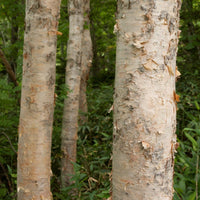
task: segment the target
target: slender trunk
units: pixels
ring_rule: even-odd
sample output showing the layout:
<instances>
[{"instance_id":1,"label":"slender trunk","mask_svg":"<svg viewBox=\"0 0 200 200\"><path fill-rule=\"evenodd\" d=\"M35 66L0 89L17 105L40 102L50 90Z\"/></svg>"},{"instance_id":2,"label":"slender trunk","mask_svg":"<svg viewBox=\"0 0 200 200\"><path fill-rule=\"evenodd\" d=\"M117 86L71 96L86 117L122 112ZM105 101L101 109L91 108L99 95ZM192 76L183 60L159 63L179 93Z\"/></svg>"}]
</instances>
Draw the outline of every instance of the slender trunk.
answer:
<instances>
[{"instance_id":1,"label":"slender trunk","mask_svg":"<svg viewBox=\"0 0 200 200\"><path fill-rule=\"evenodd\" d=\"M22 95L21 100L20 122L19 129L18 155L17 184L18 200L27 200L40 199L51 200L52 196L50 190L51 162L51 140L54 105L55 70L56 54L57 29L58 23L60 4L60 0L55 1L53 0L40 1L36 0L26 0L26 24L24 40L23 67Z\"/></svg>"},{"instance_id":2,"label":"slender trunk","mask_svg":"<svg viewBox=\"0 0 200 200\"><path fill-rule=\"evenodd\" d=\"M16 85L14 86L18 86L18 84L15 73L14 72L12 67L8 61L2 50L0 48L0 60L2 60L2 62L4 65L11 81Z\"/></svg>"},{"instance_id":3,"label":"slender trunk","mask_svg":"<svg viewBox=\"0 0 200 200\"><path fill-rule=\"evenodd\" d=\"M181 0L170 0L166 1L156 0L143 1L118 0L118 16L115 28L117 35L116 75L115 84L114 117L113 160L113 200L172 200L173 196L173 177L174 155L176 144L176 137L175 133L176 127L176 101L178 101L178 96L175 91L176 58L179 30L178 31L179 19L179 11L181 4Z\"/></svg>"},{"instance_id":4,"label":"slender trunk","mask_svg":"<svg viewBox=\"0 0 200 200\"><path fill-rule=\"evenodd\" d=\"M89 79L90 68L92 64L93 53L92 50L92 43L90 31L90 21L89 17L90 9L90 0L84 0L84 26L82 44L82 50L83 48L82 57L81 69L82 68L81 74L80 93L79 103L80 117L79 115L80 124L82 124L86 123L88 119L87 116L88 109L87 104L87 99L86 95L87 85L88 77Z\"/></svg>"},{"instance_id":5,"label":"slender trunk","mask_svg":"<svg viewBox=\"0 0 200 200\"><path fill-rule=\"evenodd\" d=\"M64 103L64 109L63 118L62 131L61 138L62 136L61 149L63 155L61 162L61 180L62 188L71 184L70 178L71 179L70 175L74 174L73 163L71 162L76 162L76 147L77 139L78 123L79 99L80 85L81 67L82 51L81 47L82 43L83 21L83 0L69 0L68 8L69 16L69 38L67 50L66 80L65 81L70 91Z\"/></svg>"}]
</instances>

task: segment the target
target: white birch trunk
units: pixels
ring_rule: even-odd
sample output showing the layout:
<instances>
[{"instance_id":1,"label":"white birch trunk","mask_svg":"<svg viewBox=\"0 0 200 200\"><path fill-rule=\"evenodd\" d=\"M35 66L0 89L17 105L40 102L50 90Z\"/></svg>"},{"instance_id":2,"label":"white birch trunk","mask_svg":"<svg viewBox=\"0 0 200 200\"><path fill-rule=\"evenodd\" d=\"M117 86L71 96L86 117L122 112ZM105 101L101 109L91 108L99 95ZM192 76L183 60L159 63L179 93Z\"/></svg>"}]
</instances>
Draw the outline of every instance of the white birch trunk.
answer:
<instances>
[{"instance_id":1,"label":"white birch trunk","mask_svg":"<svg viewBox=\"0 0 200 200\"><path fill-rule=\"evenodd\" d=\"M176 59L179 31L179 11L181 4L180 0L118 0L118 10L115 31L117 34L117 47L114 113L113 164L113 200L172 200L173 196L173 179L174 155L176 144L176 98L175 87Z\"/></svg>"},{"instance_id":2,"label":"white birch trunk","mask_svg":"<svg viewBox=\"0 0 200 200\"><path fill-rule=\"evenodd\" d=\"M55 1L53 0L40 1L36 0L26 0L26 26L24 40L24 50L22 91L21 102L20 119L19 132L18 153L17 186L18 200L38 200L40 199L51 200L52 196L50 190L51 162L51 145L54 104L55 71L56 57L57 30L60 6L60 0Z\"/></svg>"},{"instance_id":3,"label":"white birch trunk","mask_svg":"<svg viewBox=\"0 0 200 200\"><path fill-rule=\"evenodd\" d=\"M86 123L88 119L87 114L88 110L86 93L87 89L87 82L89 78L90 69L92 65L93 54L92 47L92 43L90 31L90 21L89 17L90 9L90 0L84 0L84 9L84 27L82 39L82 50L83 50L82 54L82 58L81 69L82 67L81 74L80 93L79 104L79 108L80 112L79 119L80 124L82 124Z\"/></svg>"},{"instance_id":4,"label":"white birch trunk","mask_svg":"<svg viewBox=\"0 0 200 200\"><path fill-rule=\"evenodd\" d=\"M67 59L66 74L65 78L66 84L69 88L70 91L64 103L64 108L62 129L62 133L61 135L62 139L61 148L62 152L61 169L61 180L62 188L71 184L71 174L74 174L74 171L72 162L76 162L76 147L77 139L78 123L79 105L79 101L81 69L82 50L81 47L82 43L83 23L83 0L69 0L68 8L69 14L69 38L67 50Z\"/></svg>"}]
</instances>

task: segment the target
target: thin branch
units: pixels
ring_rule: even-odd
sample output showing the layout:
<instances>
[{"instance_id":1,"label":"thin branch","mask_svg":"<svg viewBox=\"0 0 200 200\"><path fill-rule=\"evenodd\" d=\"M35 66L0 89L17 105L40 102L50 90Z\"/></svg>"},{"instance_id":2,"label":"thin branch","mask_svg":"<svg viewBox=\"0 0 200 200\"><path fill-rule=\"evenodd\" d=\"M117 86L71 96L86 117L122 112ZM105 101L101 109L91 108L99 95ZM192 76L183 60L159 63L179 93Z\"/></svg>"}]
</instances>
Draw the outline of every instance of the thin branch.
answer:
<instances>
[{"instance_id":1,"label":"thin branch","mask_svg":"<svg viewBox=\"0 0 200 200\"><path fill-rule=\"evenodd\" d=\"M1 32L1 36L3 43L4 47L5 45L6 42L4 41L6 41L2 30Z\"/></svg>"},{"instance_id":2,"label":"thin branch","mask_svg":"<svg viewBox=\"0 0 200 200\"><path fill-rule=\"evenodd\" d=\"M6 134L4 132L0 133L0 134L4 135L7 139L13 151L17 154L17 152L12 144L11 140L10 139L7 134Z\"/></svg>"},{"instance_id":3,"label":"thin branch","mask_svg":"<svg viewBox=\"0 0 200 200\"><path fill-rule=\"evenodd\" d=\"M14 71L13 72L12 68L9 63L6 57L1 49L0 50L0 58L5 66L6 68L6 70L10 78L13 82L15 85L16 86L18 86L19 85L16 79L16 77Z\"/></svg>"},{"instance_id":4,"label":"thin branch","mask_svg":"<svg viewBox=\"0 0 200 200\"><path fill-rule=\"evenodd\" d=\"M0 163L0 165L7 180L7 181L9 188L10 192L13 192L12 185L12 184L7 173L7 172L2 163Z\"/></svg>"}]
</instances>

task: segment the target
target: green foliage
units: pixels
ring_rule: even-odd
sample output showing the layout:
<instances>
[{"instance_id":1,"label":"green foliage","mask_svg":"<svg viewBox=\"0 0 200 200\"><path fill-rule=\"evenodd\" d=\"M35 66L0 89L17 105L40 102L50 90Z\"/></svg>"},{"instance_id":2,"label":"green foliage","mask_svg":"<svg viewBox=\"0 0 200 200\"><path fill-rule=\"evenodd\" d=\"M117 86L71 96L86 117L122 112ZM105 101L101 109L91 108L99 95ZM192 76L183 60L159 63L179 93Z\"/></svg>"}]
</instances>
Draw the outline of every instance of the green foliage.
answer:
<instances>
[{"instance_id":1,"label":"green foliage","mask_svg":"<svg viewBox=\"0 0 200 200\"><path fill-rule=\"evenodd\" d=\"M174 200L190 200L199 199L199 186L200 182L199 177L199 148L200 142L199 138L200 134L199 130L200 126L199 122L200 118L199 112L200 96L200 82L199 78L200 50L199 48L200 44L199 36L200 30L200 23L199 25L200 17L200 4L199 0L183 0L182 8L181 13L181 35L179 45L179 49L178 53L177 64L182 75L180 79L177 83L177 90L181 97L181 101L178 106L177 127L177 131L178 139L180 146L177 151L175 163L175 168L174 185L175 191Z\"/></svg>"},{"instance_id":2,"label":"green foliage","mask_svg":"<svg viewBox=\"0 0 200 200\"><path fill-rule=\"evenodd\" d=\"M92 80L95 84L98 83L105 82L112 83L114 78L115 66L116 43L116 37L114 33L113 33L115 21L116 4L116 0L91 0L91 11L90 15L91 27L91 32L93 44L93 51L94 57L93 62L92 73L93 75Z\"/></svg>"},{"instance_id":3,"label":"green foliage","mask_svg":"<svg viewBox=\"0 0 200 200\"><path fill-rule=\"evenodd\" d=\"M13 88L13 83L8 83L7 78L1 75L0 84L0 138L0 142L1 146L0 151L0 199L10 200L16 194L14 193L16 186L16 162L17 162L16 158L17 152L16 153L17 145L17 131L19 115L19 106L18 102L19 98L18 94L19 92L19 88Z\"/></svg>"},{"instance_id":4,"label":"green foliage","mask_svg":"<svg viewBox=\"0 0 200 200\"><path fill-rule=\"evenodd\" d=\"M79 135L77 147L77 162L78 163L74 164L76 173L73 177L74 183L73 185L65 189L60 192L60 188L56 187L56 177L54 177L53 190L54 198L55 200L64 199L77 199L83 200L92 199L102 199L110 197L110 183L109 178L111 170L111 162L112 132L112 114L108 112L112 105L113 87L111 86L102 85L94 88L89 87L88 92L88 101L89 111L88 115L89 119L87 123L81 126L79 130ZM76 196L73 197L69 192L73 189L77 190ZM56 168L52 171L59 176L60 171L59 172Z\"/></svg>"},{"instance_id":5,"label":"green foliage","mask_svg":"<svg viewBox=\"0 0 200 200\"><path fill-rule=\"evenodd\" d=\"M200 125L199 120L200 114L197 118L193 116L193 120L188 124L188 128L183 129L183 133L186 138L182 141L179 141L180 145L177 156L176 157L176 162L175 166L176 168L175 179L175 183L174 187L178 196L183 200L194 199L196 198L196 194L198 194L200 181L199 159L200 137Z\"/></svg>"}]
</instances>

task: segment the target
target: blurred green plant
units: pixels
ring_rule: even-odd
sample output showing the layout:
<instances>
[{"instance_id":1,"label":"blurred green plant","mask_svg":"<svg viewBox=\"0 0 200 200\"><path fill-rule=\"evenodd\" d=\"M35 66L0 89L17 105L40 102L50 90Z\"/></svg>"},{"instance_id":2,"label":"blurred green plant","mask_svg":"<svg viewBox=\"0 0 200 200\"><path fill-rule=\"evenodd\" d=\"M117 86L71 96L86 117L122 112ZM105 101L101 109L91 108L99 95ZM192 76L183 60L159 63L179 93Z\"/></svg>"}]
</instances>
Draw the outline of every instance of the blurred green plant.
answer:
<instances>
[{"instance_id":1,"label":"blurred green plant","mask_svg":"<svg viewBox=\"0 0 200 200\"><path fill-rule=\"evenodd\" d=\"M79 129L79 136L77 144L77 162L74 166L76 172L74 176L73 175L74 184L64 189L60 193L60 188L56 186L55 182L59 183L59 179L55 178L59 176L60 170L54 168L54 174L56 174L53 179L53 192L55 200L63 199L74 199L79 200L98 199L100 200L108 198L110 195L110 183L111 163L112 135L112 113L107 113L112 105L113 87L105 85L101 85L93 88L90 86L88 90L88 110L89 108L88 117L89 118L88 123L82 125ZM69 192L72 190L76 190L76 195L74 196Z\"/></svg>"},{"instance_id":2,"label":"blurred green plant","mask_svg":"<svg viewBox=\"0 0 200 200\"><path fill-rule=\"evenodd\" d=\"M190 122L188 123L187 128L184 128L182 132L182 140L179 140L180 148L179 146L178 152L176 156L175 169L175 176L174 180L175 182L174 187L176 192L175 194L175 198L173 199L190 200L198 200L200 197L200 170L199 168L200 164L199 159L200 137L200 116L199 112L200 108L198 103L195 101L194 103L196 107L196 111L197 111L196 115L192 115L186 111L186 115L190 118Z\"/></svg>"},{"instance_id":3,"label":"blurred green plant","mask_svg":"<svg viewBox=\"0 0 200 200\"><path fill-rule=\"evenodd\" d=\"M19 110L19 93L20 87L14 87L13 83L8 83L7 78L1 75L0 80L0 135L0 142L1 146L0 151L0 199L8 200L13 199L16 194L16 174L17 158L16 160L17 152L17 138L18 134L17 133Z\"/></svg>"}]
</instances>

